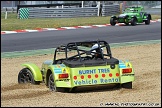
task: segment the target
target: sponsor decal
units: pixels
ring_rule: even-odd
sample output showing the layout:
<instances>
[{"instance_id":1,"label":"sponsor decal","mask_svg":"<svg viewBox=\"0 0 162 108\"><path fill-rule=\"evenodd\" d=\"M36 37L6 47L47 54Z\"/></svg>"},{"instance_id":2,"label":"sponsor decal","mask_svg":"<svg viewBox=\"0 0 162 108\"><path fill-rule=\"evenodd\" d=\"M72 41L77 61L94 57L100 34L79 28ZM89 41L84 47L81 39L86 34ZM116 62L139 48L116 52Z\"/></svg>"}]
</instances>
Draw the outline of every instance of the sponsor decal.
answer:
<instances>
[{"instance_id":1,"label":"sponsor decal","mask_svg":"<svg viewBox=\"0 0 162 108\"><path fill-rule=\"evenodd\" d=\"M75 76L73 77L74 81L74 84L77 85L85 85L98 84L113 83L118 83L119 81L119 74L117 71L116 76L118 78L111 77L113 76L111 72L110 74L110 68L99 68L99 69L79 70L78 71L79 76ZM98 79L91 79L92 77L93 76L96 78ZM101 78L100 79L99 74L101 74ZM106 78L106 75L108 75L108 78ZM80 77L79 79L77 78Z\"/></svg>"},{"instance_id":2,"label":"sponsor decal","mask_svg":"<svg viewBox=\"0 0 162 108\"><path fill-rule=\"evenodd\" d=\"M77 72L81 75L82 74L96 74L97 70L98 72L99 73L109 73L110 71L110 69L108 68L102 68L104 69L100 68L102 69L96 69L84 70L80 70Z\"/></svg>"},{"instance_id":3,"label":"sponsor decal","mask_svg":"<svg viewBox=\"0 0 162 108\"><path fill-rule=\"evenodd\" d=\"M116 83L114 82L118 83L119 82L119 78L110 78L106 79L100 78L100 80L93 79L87 80L89 79L83 80L77 81L79 80L74 81L74 84L77 85L84 85L95 84L99 84L112 83Z\"/></svg>"}]
</instances>

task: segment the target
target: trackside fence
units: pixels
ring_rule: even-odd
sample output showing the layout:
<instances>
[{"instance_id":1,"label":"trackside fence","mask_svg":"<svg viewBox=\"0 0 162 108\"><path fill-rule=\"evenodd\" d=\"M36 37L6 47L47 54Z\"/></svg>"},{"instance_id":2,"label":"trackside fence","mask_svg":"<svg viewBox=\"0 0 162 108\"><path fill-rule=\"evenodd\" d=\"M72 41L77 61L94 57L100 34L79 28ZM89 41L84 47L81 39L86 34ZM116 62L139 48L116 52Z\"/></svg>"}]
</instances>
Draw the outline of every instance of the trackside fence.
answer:
<instances>
[{"instance_id":1,"label":"trackside fence","mask_svg":"<svg viewBox=\"0 0 162 108\"><path fill-rule=\"evenodd\" d=\"M36 8L32 9L34 8L29 8L29 14L28 12L29 16L28 14L29 17L28 18L64 18L79 17L86 17L97 16L98 8L96 7L87 7L85 8ZM21 19L26 18L27 15L26 14L20 15L22 14L19 12L19 18ZM25 8L22 9L24 10L21 10L21 7L19 11L24 11L23 12L25 13ZM24 17L23 15L25 15Z\"/></svg>"},{"instance_id":2,"label":"trackside fence","mask_svg":"<svg viewBox=\"0 0 162 108\"><path fill-rule=\"evenodd\" d=\"M82 8L20 8L18 12L18 18L20 19L37 18L66 18L83 17L93 17L98 16L98 11L99 13L98 7L84 7ZM120 13L120 5L118 4L114 5L103 5L102 7L102 11L101 9L102 16L109 16L111 15Z\"/></svg>"},{"instance_id":3,"label":"trackside fence","mask_svg":"<svg viewBox=\"0 0 162 108\"><path fill-rule=\"evenodd\" d=\"M120 12L120 5L118 4L114 5L103 5L102 10L102 16L110 16L114 14L119 14Z\"/></svg>"}]
</instances>

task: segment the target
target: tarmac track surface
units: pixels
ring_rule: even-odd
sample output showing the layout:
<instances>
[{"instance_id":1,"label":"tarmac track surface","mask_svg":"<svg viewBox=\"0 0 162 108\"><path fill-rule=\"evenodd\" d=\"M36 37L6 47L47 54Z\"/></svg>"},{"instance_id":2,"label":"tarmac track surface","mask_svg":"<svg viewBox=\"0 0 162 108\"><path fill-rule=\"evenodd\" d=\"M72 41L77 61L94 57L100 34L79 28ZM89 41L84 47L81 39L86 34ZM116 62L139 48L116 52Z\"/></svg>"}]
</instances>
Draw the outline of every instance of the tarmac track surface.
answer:
<instances>
[{"instance_id":1,"label":"tarmac track surface","mask_svg":"<svg viewBox=\"0 0 162 108\"><path fill-rule=\"evenodd\" d=\"M113 26L94 28L72 29L67 30L51 31L36 32L24 33L7 34L1 35L1 52L7 52L18 51L31 50L44 49L51 48L55 48L59 45L62 44L66 44L69 42L77 41L94 40L100 39L101 40L106 40L109 44L114 43L130 42L135 41L155 40L161 39L161 23L159 22L153 22L148 25L142 24L135 26Z\"/></svg>"}]
</instances>

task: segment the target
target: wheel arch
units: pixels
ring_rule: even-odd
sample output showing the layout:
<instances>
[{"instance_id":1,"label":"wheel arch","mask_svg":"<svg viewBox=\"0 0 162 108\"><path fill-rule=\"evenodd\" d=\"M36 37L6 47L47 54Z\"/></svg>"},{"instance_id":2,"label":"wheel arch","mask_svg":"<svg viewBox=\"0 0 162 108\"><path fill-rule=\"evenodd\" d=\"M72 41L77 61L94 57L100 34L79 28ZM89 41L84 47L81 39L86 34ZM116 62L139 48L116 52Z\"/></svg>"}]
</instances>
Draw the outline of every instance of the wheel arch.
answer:
<instances>
[{"instance_id":1,"label":"wheel arch","mask_svg":"<svg viewBox=\"0 0 162 108\"><path fill-rule=\"evenodd\" d=\"M34 77L34 80L37 81L42 81L43 80L41 72L38 66L37 66L33 63L25 63L21 65L29 69L32 73Z\"/></svg>"}]
</instances>

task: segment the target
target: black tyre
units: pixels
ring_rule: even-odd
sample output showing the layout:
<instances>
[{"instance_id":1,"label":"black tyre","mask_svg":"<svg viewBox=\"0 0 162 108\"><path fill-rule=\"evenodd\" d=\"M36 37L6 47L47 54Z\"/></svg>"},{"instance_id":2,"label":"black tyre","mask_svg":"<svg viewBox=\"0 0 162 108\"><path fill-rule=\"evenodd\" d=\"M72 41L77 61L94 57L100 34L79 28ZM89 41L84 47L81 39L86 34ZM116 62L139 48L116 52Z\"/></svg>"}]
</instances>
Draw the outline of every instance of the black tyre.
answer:
<instances>
[{"instance_id":1,"label":"black tyre","mask_svg":"<svg viewBox=\"0 0 162 108\"><path fill-rule=\"evenodd\" d=\"M34 77L31 71L27 68L24 68L19 72L18 77L18 83L20 84L27 83L36 84L40 84L40 81L36 81L35 82Z\"/></svg>"},{"instance_id":2,"label":"black tyre","mask_svg":"<svg viewBox=\"0 0 162 108\"><path fill-rule=\"evenodd\" d=\"M134 18L132 18L131 21L131 25L134 26L137 24L137 20Z\"/></svg>"},{"instance_id":3,"label":"black tyre","mask_svg":"<svg viewBox=\"0 0 162 108\"><path fill-rule=\"evenodd\" d=\"M68 88L56 87L52 73L49 75L48 86L48 87L50 91L59 92L70 92L70 89Z\"/></svg>"},{"instance_id":4,"label":"black tyre","mask_svg":"<svg viewBox=\"0 0 162 108\"><path fill-rule=\"evenodd\" d=\"M129 83L124 83L120 86L123 88L132 89L132 82L127 82Z\"/></svg>"},{"instance_id":5,"label":"black tyre","mask_svg":"<svg viewBox=\"0 0 162 108\"><path fill-rule=\"evenodd\" d=\"M110 24L113 26L115 26L116 23L114 18L111 18L110 20Z\"/></svg>"},{"instance_id":6,"label":"black tyre","mask_svg":"<svg viewBox=\"0 0 162 108\"><path fill-rule=\"evenodd\" d=\"M49 75L48 86L50 91L58 92L56 91L58 91L56 86L54 80L52 73Z\"/></svg>"},{"instance_id":7,"label":"black tyre","mask_svg":"<svg viewBox=\"0 0 162 108\"><path fill-rule=\"evenodd\" d=\"M147 19L145 22L146 25L149 25L150 23L150 18L148 16Z\"/></svg>"}]
</instances>

